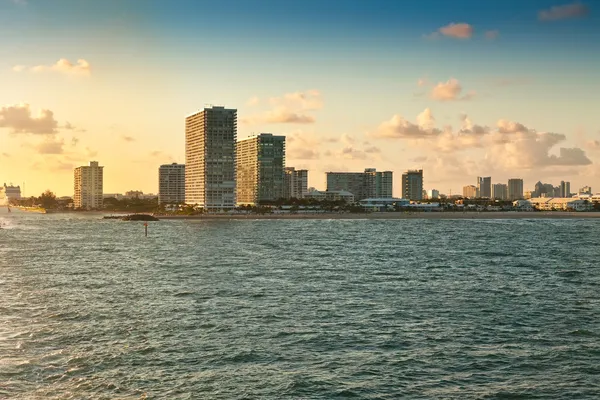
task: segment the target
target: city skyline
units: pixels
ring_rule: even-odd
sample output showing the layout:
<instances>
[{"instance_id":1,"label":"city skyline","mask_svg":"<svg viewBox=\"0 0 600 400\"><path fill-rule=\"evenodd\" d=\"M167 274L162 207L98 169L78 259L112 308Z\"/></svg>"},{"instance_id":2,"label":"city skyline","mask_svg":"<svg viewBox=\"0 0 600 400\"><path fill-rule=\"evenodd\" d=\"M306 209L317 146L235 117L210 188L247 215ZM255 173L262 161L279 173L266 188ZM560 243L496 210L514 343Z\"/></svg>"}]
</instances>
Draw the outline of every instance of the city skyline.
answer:
<instances>
[{"instance_id":1,"label":"city skyline","mask_svg":"<svg viewBox=\"0 0 600 400\"><path fill-rule=\"evenodd\" d=\"M105 192L124 192L134 187L146 192L157 192L157 169L161 164L185 163L185 118L210 103L238 109L238 141L261 131L286 136L286 165L310 171L308 185L325 189L325 171L355 172L370 168L394 171L394 195L400 197L402 173L410 169L424 169L424 189L457 194L479 176L492 176L492 184L522 177L526 191L538 181L597 187L600 179L600 122L593 111L594 81L600 80L597 64L600 33L598 11L592 2L544 1L494 3L494 8L473 0L451 4L429 0L416 4L342 2L328 8L315 1L280 3L270 1L238 2L155 2L143 8L140 1L85 4L72 0L47 1L0 1L0 32L13 40L0 45L0 77L4 83L0 98L0 180L20 185L26 183L26 196L52 189L59 195L72 195L73 169L94 159L103 160ZM574 3L572 8L552 8ZM428 12L435 6L439 13Z\"/></svg>"}]
</instances>

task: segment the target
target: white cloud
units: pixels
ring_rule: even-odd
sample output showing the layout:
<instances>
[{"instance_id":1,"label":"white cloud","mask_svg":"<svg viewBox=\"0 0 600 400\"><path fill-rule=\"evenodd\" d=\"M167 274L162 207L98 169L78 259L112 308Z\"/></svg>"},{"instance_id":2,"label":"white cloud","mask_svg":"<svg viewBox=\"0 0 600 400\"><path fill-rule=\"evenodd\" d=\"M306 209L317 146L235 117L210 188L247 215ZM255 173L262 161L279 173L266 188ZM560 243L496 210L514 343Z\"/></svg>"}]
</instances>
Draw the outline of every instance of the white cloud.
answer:
<instances>
[{"instance_id":1,"label":"white cloud","mask_svg":"<svg viewBox=\"0 0 600 400\"><path fill-rule=\"evenodd\" d=\"M431 98L435 100L444 101L469 100L475 96L475 92L472 91L462 96L461 95L463 89L462 86L458 80L454 78L452 78L445 82L440 82L435 86L433 88L431 92Z\"/></svg>"},{"instance_id":2,"label":"white cloud","mask_svg":"<svg viewBox=\"0 0 600 400\"><path fill-rule=\"evenodd\" d=\"M43 108L38 115L34 117L28 104L6 106L0 108L0 128L7 128L11 129L11 133L53 134L57 132L58 124L52 111Z\"/></svg>"},{"instance_id":3,"label":"white cloud","mask_svg":"<svg viewBox=\"0 0 600 400\"><path fill-rule=\"evenodd\" d=\"M547 132L538 132L529 129L523 124L502 119L497 122L497 129L493 131L490 127L474 124L467 115L461 115L461 128L455 132L449 125L442 130L435 127L435 119L430 109L426 109L417 118L417 123L413 123L396 114L390 121L383 122L375 133L370 133L372 137L388 139L408 139L408 143L415 147L438 154L452 154L475 148L487 149L487 159L508 170L588 165L592 162L581 148L557 146L566 140L565 135ZM589 147L600 146L600 142L590 142Z\"/></svg>"},{"instance_id":4,"label":"white cloud","mask_svg":"<svg viewBox=\"0 0 600 400\"><path fill-rule=\"evenodd\" d=\"M49 65L39 65L31 67L27 67L22 65L13 66L13 71L18 72L29 71L37 73L51 71L71 75L89 76L91 73L91 66L89 62L83 59L78 59L76 63L72 63L67 59L63 58L58 60L55 64Z\"/></svg>"},{"instance_id":5,"label":"white cloud","mask_svg":"<svg viewBox=\"0 0 600 400\"><path fill-rule=\"evenodd\" d=\"M300 148L297 147L286 150L286 158L293 160L306 160L319 159L320 155L318 151L310 148Z\"/></svg>"},{"instance_id":6,"label":"white cloud","mask_svg":"<svg viewBox=\"0 0 600 400\"><path fill-rule=\"evenodd\" d=\"M316 121L315 117L310 113L323 107L323 104L320 92L316 90L311 90L304 92L287 93L280 97L274 97L268 100L273 109L244 118L241 122L247 124L270 124L274 123L297 124L311 124Z\"/></svg>"},{"instance_id":7,"label":"white cloud","mask_svg":"<svg viewBox=\"0 0 600 400\"><path fill-rule=\"evenodd\" d=\"M493 161L506 169L512 170L542 168L552 166L579 166L588 165L592 163L583 150L579 148L568 148L562 147L558 148L558 155L552 152L555 147L560 143L566 140L565 135L545 132L541 133L533 131L526 131L522 132L517 132L512 135L510 140L502 142L496 142L491 148L488 154Z\"/></svg>"},{"instance_id":8,"label":"white cloud","mask_svg":"<svg viewBox=\"0 0 600 400\"><path fill-rule=\"evenodd\" d=\"M390 120L382 122L376 130L368 135L375 138L399 139L404 138L424 138L437 135L441 132L436 129L431 129L423 128L419 123L415 124L410 122L400 115L396 114ZM428 108L417 117L422 122L433 117Z\"/></svg>"},{"instance_id":9,"label":"white cloud","mask_svg":"<svg viewBox=\"0 0 600 400\"><path fill-rule=\"evenodd\" d=\"M498 132L510 134L510 133L527 132L529 131L529 129L521 123L509 121L504 119L501 119L497 122Z\"/></svg>"},{"instance_id":10,"label":"white cloud","mask_svg":"<svg viewBox=\"0 0 600 400\"><path fill-rule=\"evenodd\" d=\"M538 19L542 21L554 21L566 19L578 18L586 16L589 12L589 8L585 5L579 2L575 2L573 3L567 4L559 6L554 6L549 9L539 11L538 15Z\"/></svg>"},{"instance_id":11,"label":"white cloud","mask_svg":"<svg viewBox=\"0 0 600 400\"><path fill-rule=\"evenodd\" d=\"M57 140L59 139L52 137L47 139L41 143L35 146L36 151L40 154L64 154L64 139Z\"/></svg>"},{"instance_id":12,"label":"white cloud","mask_svg":"<svg viewBox=\"0 0 600 400\"><path fill-rule=\"evenodd\" d=\"M442 27L438 31L443 35L449 37L460 39L468 39L472 37L474 29L470 24L464 23L451 23L447 25Z\"/></svg>"},{"instance_id":13,"label":"white cloud","mask_svg":"<svg viewBox=\"0 0 600 400\"><path fill-rule=\"evenodd\" d=\"M287 93L280 97L273 97L268 101L274 106L281 106L292 109L296 109L304 111L309 111L321 109L323 106L323 102L321 94L318 90L309 90L304 92L299 92Z\"/></svg>"}]
</instances>

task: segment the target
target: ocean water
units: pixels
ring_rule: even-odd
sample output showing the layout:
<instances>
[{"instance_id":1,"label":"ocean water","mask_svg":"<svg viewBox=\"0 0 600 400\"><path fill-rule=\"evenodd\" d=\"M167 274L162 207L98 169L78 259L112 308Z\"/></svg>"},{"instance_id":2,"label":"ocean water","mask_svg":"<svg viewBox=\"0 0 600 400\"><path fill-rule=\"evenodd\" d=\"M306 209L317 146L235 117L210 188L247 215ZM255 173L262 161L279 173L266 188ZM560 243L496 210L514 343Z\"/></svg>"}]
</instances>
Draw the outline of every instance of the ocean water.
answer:
<instances>
[{"instance_id":1,"label":"ocean water","mask_svg":"<svg viewBox=\"0 0 600 400\"><path fill-rule=\"evenodd\" d=\"M600 397L600 222L593 220L311 220L165 221L150 224L148 237L143 237L143 223L100 220L98 216L35 215L0 211L0 318L0 399L555 399L595 399Z\"/></svg>"}]
</instances>

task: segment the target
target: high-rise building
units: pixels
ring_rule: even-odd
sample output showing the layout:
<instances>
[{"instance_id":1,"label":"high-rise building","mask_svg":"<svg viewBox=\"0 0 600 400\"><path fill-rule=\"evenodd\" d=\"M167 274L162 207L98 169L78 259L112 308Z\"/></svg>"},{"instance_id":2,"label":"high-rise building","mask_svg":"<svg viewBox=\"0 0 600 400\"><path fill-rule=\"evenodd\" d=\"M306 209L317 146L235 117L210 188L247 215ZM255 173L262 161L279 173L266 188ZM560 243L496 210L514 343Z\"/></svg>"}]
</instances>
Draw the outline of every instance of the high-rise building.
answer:
<instances>
[{"instance_id":1,"label":"high-rise building","mask_svg":"<svg viewBox=\"0 0 600 400\"><path fill-rule=\"evenodd\" d=\"M74 207L77 209L100 209L103 205L103 166L99 166L98 161L91 161L89 166L83 166L79 167L74 170Z\"/></svg>"},{"instance_id":2,"label":"high-rise building","mask_svg":"<svg viewBox=\"0 0 600 400\"><path fill-rule=\"evenodd\" d=\"M419 170L409 170L402 175L402 198L412 200L422 200L423 180L423 169Z\"/></svg>"},{"instance_id":3,"label":"high-rise building","mask_svg":"<svg viewBox=\"0 0 600 400\"><path fill-rule=\"evenodd\" d=\"M570 186L570 182L561 181L560 186L560 197L565 198L567 198L571 196Z\"/></svg>"},{"instance_id":4,"label":"high-rise building","mask_svg":"<svg viewBox=\"0 0 600 400\"><path fill-rule=\"evenodd\" d=\"M174 163L172 164L167 164L159 166L159 189L158 200L159 204L181 204L185 202L185 165Z\"/></svg>"},{"instance_id":5,"label":"high-rise building","mask_svg":"<svg viewBox=\"0 0 600 400\"><path fill-rule=\"evenodd\" d=\"M366 169L365 173L375 177L375 198L393 198L393 171L386 171L378 172L374 169Z\"/></svg>"},{"instance_id":6,"label":"high-rise building","mask_svg":"<svg viewBox=\"0 0 600 400\"><path fill-rule=\"evenodd\" d=\"M478 197L485 198L490 198L492 197L491 188L491 177L477 177L477 179Z\"/></svg>"},{"instance_id":7,"label":"high-rise building","mask_svg":"<svg viewBox=\"0 0 600 400\"><path fill-rule=\"evenodd\" d=\"M439 190L435 189L433 189L429 191L428 194L429 199L439 199L440 197L440 195Z\"/></svg>"},{"instance_id":8,"label":"high-rise building","mask_svg":"<svg viewBox=\"0 0 600 400\"><path fill-rule=\"evenodd\" d=\"M4 187L0 187L0 194L2 194L1 198L5 198L9 201L13 200L17 200L21 199L21 190L20 186L13 186L12 184L7 186L5 182L3 186Z\"/></svg>"},{"instance_id":9,"label":"high-rise building","mask_svg":"<svg viewBox=\"0 0 600 400\"><path fill-rule=\"evenodd\" d=\"M516 200L523 199L523 180L518 178L508 179L508 199L511 200Z\"/></svg>"},{"instance_id":10,"label":"high-rise building","mask_svg":"<svg viewBox=\"0 0 600 400\"><path fill-rule=\"evenodd\" d=\"M286 167L284 171L285 174L284 179L284 198L288 199L293 198L298 198L296 199L304 198L308 191L308 170L303 169L297 170L293 167Z\"/></svg>"},{"instance_id":11,"label":"high-rise building","mask_svg":"<svg viewBox=\"0 0 600 400\"><path fill-rule=\"evenodd\" d=\"M262 201L274 201L284 196L285 141L285 136L277 136L267 133L263 133L237 142L236 159L236 177L237 205L253 205L258 204Z\"/></svg>"},{"instance_id":12,"label":"high-rise building","mask_svg":"<svg viewBox=\"0 0 600 400\"><path fill-rule=\"evenodd\" d=\"M463 197L468 198L475 198L479 197L478 195L479 191L478 187L473 185L463 186Z\"/></svg>"},{"instance_id":13,"label":"high-rise building","mask_svg":"<svg viewBox=\"0 0 600 400\"><path fill-rule=\"evenodd\" d=\"M186 147L185 200L187 204L195 204L207 210L217 211L236 208L235 168L236 160L237 109L226 109L221 106L212 106L187 117L185 121L185 129Z\"/></svg>"},{"instance_id":14,"label":"high-rise building","mask_svg":"<svg viewBox=\"0 0 600 400\"><path fill-rule=\"evenodd\" d=\"M492 194L491 198L493 199L500 200L507 200L508 198L508 185L499 183L497 184L492 185Z\"/></svg>"},{"instance_id":15,"label":"high-rise building","mask_svg":"<svg viewBox=\"0 0 600 400\"><path fill-rule=\"evenodd\" d=\"M352 193L356 202L368 198L391 198L393 190L393 175L392 171L387 171L379 172L372 168L368 168L363 172L326 172L327 182L327 191L346 191Z\"/></svg>"},{"instance_id":16,"label":"high-rise building","mask_svg":"<svg viewBox=\"0 0 600 400\"><path fill-rule=\"evenodd\" d=\"M579 194L584 195L592 195L592 188L589 186L585 186L579 189Z\"/></svg>"}]
</instances>

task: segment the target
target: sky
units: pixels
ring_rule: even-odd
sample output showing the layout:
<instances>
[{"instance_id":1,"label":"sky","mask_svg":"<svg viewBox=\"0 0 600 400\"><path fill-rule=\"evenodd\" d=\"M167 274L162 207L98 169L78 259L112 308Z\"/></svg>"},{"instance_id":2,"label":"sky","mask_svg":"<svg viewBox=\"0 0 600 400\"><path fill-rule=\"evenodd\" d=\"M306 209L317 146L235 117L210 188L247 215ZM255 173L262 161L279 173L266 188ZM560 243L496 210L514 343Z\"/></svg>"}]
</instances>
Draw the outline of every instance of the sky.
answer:
<instances>
[{"instance_id":1,"label":"sky","mask_svg":"<svg viewBox=\"0 0 600 400\"><path fill-rule=\"evenodd\" d=\"M446 193L462 193L462 186L476 184L476 176L492 176L492 183L505 183L510 178L523 178L527 191L539 180L556 185L562 180L571 182L572 190L587 185L600 192L600 117L598 112L600 81L600 3L594 1L544 0L453 0L287 1L271 0L0 0L0 165L0 183L25 184L25 195L38 195L48 188L59 195L73 195L73 168L95 160L105 167L104 193L122 193L129 190L157 193L159 164L184 161L184 117L211 104L238 109L238 139L263 132L287 136L286 166L309 169L309 185L324 190L326 171L361 171L367 168L394 171L394 195L400 196L402 171L415 168L424 169L424 187Z\"/></svg>"}]
</instances>

